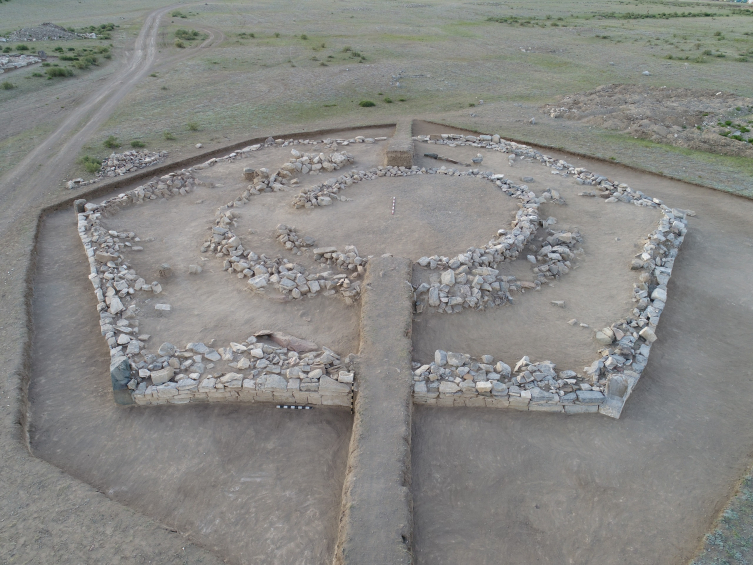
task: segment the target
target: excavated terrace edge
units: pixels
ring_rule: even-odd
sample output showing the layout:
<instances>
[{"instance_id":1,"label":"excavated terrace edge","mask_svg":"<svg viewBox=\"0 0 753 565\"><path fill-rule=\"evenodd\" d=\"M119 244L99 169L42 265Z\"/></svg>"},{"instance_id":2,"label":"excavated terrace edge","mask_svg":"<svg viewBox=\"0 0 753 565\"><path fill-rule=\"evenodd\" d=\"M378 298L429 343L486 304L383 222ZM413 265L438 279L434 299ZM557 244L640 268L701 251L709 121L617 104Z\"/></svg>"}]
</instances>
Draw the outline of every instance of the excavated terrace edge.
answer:
<instances>
[{"instance_id":1,"label":"excavated terrace edge","mask_svg":"<svg viewBox=\"0 0 753 565\"><path fill-rule=\"evenodd\" d=\"M143 169L133 174L121 176L73 193L69 196L64 193L58 200L37 210L28 210L21 218L28 217L30 237L20 244L20 249L25 249L29 257L23 267L23 310L18 316L24 325L18 332L19 351L18 359L8 372L6 379L8 410L2 418L11 436L34 461L57 475L61 471L49 462L35 456L31 449L29 433L30 409L28 390L31 377L31 355L33 328L33 313L32 308L39 241L44 219L47 215L71 207L76 200L82 198L95 198L149 178L166 174L177 168L186 168L233 150L258 143L263 143L268 136L261 136L244 140L182 159L161 164L151 168ZM273 135L274 139L321 135L374 128L395 127L393 122L321 129ZM84 488L90 497L102 497L107 504L119 508L121 512L133 513L132 510L96 491L91 485L66 474L67 479L74 485ZM164 532L174 532L171 528L160 525ZM149 522L158 523L150 518Z\"/></svg>"}]
</instances>

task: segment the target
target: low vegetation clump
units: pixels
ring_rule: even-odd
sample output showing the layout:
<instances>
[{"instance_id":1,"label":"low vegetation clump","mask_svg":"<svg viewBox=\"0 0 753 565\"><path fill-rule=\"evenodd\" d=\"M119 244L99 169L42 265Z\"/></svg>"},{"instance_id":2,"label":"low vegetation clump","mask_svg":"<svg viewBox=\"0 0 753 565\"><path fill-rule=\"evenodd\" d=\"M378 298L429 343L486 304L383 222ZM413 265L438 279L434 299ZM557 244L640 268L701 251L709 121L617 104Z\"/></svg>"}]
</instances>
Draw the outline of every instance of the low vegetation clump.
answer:
<instances>
[{"instance_id":1,"label":"low vegetation clump","mask_svg":"<svg viewBox=\"0 0 753 565\"><path fill-rule=\"evenodd\" d=\"M188 41L192 41L198 39L204 38L205 35L196 30L192 29L178 29L175 33L175 37L180 40Z\"/></svg>"},{"instance_id":2,"label":"low vegetation clump","mask_svg":"<svg viewBox=\"0 0 753 565\"><path fill-rule=\"evenodd\" d=\"M393 100L391 98L387 97L385 97L384 100L384 102L389 104L393 103Z\"/></svg>"},{"instance_id":3,"label":"low vegetation clump","mask_svg":"<svg viewBox=\"0 0 753 565\"><path fill-rule=\"evenodd\" d=\"M172 17L176 17L186 19L188 16L180 11L181 10L174 10L171 14Z\"/></svg>"},{"instance_id":4,"label":"low vegetation clump","mask_svg":"<svg viewBox=\"0 0 753 565\"><path fill-rule=\"evenodd\" d=\"M165 131L163 134L164 139L167 140L175 140L176 138L171 132Z\"/></svg>"},{"instance_id":5,"label":"low vegetation clump","mask_svg":"<svg viewBox=\"0 0 753 565\"><path fill-rule=\"evenodd\" d=\"M184 42L180 40L176 40L174 44L176 48L185 48L185 44Z\"/></svg>"},{"instance_id":6,"label":"low vegetation clump","mask_svg":"<svg viewBox=\"0 0 753 565\"><path fill-rule=\"evenodd\" d=\"M81 158L80 161L86 171L91 174L97 173L100 169L101 165L100 161L93 157L86 155Z\"/></svg>"},{"instance_id":7,"label":"low vegetation clump","mask_svg":"<svg viewBox=\"0 0 753 565\"><path fill-rule=\"evenodd\" d=\"M67 77L74 76L74 74L72 70L68 68L58 67L51 67L46 69L46 73L48 77L48 81L54 78L63 78Z\"/></svg>"},{"instance_id":8,"label":"low vegetation clump","mask_svg":"<svg viewBox=\"0 0 753 565\"><path fill-rule=\"evenodd\" d=\"M139 140L134 140L129 144L134 148L142 148L146 147L146 144L143 142Z\"/></svg>"},{"instance_id":9,"label":"low vegetation clump","mask_svg":"<svg viewBox=\"0 0 753 565\"><path fill-rule=\"evenodd\" d=\"M187 124L187 128L191 131L197 131L199 130L199 126L197 122L190 122Z\"/></svg>"},{"instance_id":10,"label":"low vegetation clump","mask_svg":"<svg viewBox=\"0 0 753 565\"><path fill-rule=\"evenodd\" d=\"M373 107L377 105L372 101L366 100L364 100L359 103L359 106L364 107Z\"/></svg>"},{"instance_id":11,"label":"low vegetation clump","mask_svg":"<svg viewBox=\"0 0 753 565\"><path fill-rule=\"evenodd\" d=\"M16 88L14 84L9 81L4 81L1 86L3 90L11 90L15 88Z\"/></svg>"},{"instance_id":12,"label":"low vegetation clump","mask_svg":"<svg viewBox=\"0 0 753 565\"><path fill-rule=\"evenodd\" d=\"M31 49L27 46L29 45L22 44L20 44L16 46L16 50L19 51L28 51Z\"/></svg>"},{"instance_id":13,"label":"low vegetation clump","mask_svg":"<svg viewBox=\"0 0 753 565\"><path fill-rule=\"evenodd\" d=\"M120 142L118 141L116 137L111 135L103 142L103 145L107 148L113 149L121 146Z\"/></svg>"}]
</instances>

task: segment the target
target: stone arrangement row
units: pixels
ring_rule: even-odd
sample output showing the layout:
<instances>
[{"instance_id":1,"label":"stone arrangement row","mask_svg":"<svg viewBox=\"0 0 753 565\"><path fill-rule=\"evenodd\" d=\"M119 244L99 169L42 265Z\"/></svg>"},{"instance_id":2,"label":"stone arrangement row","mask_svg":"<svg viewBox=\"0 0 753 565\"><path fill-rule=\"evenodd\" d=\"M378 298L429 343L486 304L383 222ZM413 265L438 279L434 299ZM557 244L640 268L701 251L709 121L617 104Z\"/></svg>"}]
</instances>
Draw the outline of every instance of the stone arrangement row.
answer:
<instances>
[{"instance_id":1,"label":"stone arrangement row","mask_svg":"<svg viewBox=\"0 0 753 565\"><path fill-rule=\"evenodd\" d=\"M642 249L626 267L640 272L639 281L634 284L633 299L635 305L631 316L595 332L594 338L601 346L598 359L579 373L571 370L556 372L554 364L549 361L533 362L525 356L513 368L487 355L477 360L468 355L437 350L431 363L414 362L414 402L440 406L480 406L568 413L598 412L617 419L646 366L652 343L656 342L656 328L667 299L667 287L675 260L687 231L687 216L694 213L667 207L661 200L649 197L627 185L570 165L564 161L550 158L527 146L506 141L496 135L469 136L443 134L414 137L415 141L452 146L471 146L508 153L511 166L519 158L533 159L550 168L552 173L572 177L578 184L598 187L605 203L630 203L659 209L663 213L658 226L645 240ZM470 259L466 253L451 260L435 257L419 260L430 268L455 267ZM560 242L560 236L550 233L547 243L539 252L540 256L551 253L562 255L553 244ZM451 282L455 269L441 272L439 284ZM501 178L493 179L505 192L523 189L518 187L507 188ZM471 253L472 267L483 267L478 261L484 255ZM550 192L543 199L555 201L560 197ZM458 170L447 174L462 174Z\"/></svg>"},{"instance_id":2,"label":"stone arrangement row","mask_svg":"<svg viewBox=\"0 0 753 565\"><path fill-rule=\"evenodd\" d=\"M116 400L124 404L135 403L141 405L211 401L239 401L352 406L353 357L343 360L333 351L284 334L262 332L264 337L280 343L276 346L260 342L253 336L244 341L215 349L202 343L192 343L181 349L164 342L155 353L146 348L151 336L139 332L138 316L141 311L135 300L137 293L162 294L162 284L156 280L149 283L128 264L125 251L143 251L140 238L133 232L120 232L105 229L102 220L122 207L157 199L188 195L201 183L190 170L182 170L97 204L79 201L78 230L90 264L90 278L97 297L101 331L107 342L111 358L110 372ZM172 307L168 304L158 303L153 306L159 312L168 313ZM171 268L164 264L157 277L170 277ZM192 264L188 272L197 273L202 269Z\"/></svg>"}]
</instances>

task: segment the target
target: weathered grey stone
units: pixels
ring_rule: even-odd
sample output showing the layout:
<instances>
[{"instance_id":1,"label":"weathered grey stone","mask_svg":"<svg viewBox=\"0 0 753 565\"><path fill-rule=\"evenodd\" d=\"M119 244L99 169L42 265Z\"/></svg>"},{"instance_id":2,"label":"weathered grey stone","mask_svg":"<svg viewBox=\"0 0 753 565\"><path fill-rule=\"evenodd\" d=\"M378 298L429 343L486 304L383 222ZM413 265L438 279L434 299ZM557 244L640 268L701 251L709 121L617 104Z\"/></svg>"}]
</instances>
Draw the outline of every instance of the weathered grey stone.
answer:
<instances>
[{"instance_id":1,"label":"weathered grey stone","mask_svg":"<svg viewBox=\"0 0 753 565\"><path fill-rule=\"evenodd\" d=\"M263 387L263 391L287 391L287 382L282 376L274 374L267 374Z\"/></svg>"},{"instance_id":2,"label":"weathered grey stone","mask_svg":"<svg viewBox=\"0 0 753 565\"><path fill-rule=\"evenodd\" d=\"M600 392L591 390L589 391L582 390L576 392L578 399L582 404L603 404L605 401L605 396Z\"/></svg>"},{"instance_id":3,"label":"weathered grey stone","mask_svg":"<svg viewBox=\"0 0 753 565\"><path fill-rule=\"evenodd\" d=\"M439 392L442 394L453 394L460 391L460 387L456 383L448 381L442 381L439 385Z\"/></svg>"},{"instance_id":4,"label":"weathered grey stone","mask_svg":"<svg viewBox=\"0 0 753 565\"><path fill-rule=\"evenodd\" d=\"M151 371L151 378L154 385L160 385L169 381L173 377L174 373L173 367L168 366L168 367L155 371Z\"/></svg>"},{"instance_id":5,"label":"weathered grey stone","mask_svg":"<svg viewBox=\"0 0 753 565\"><path fill-rule=\"evenodd\" d=\"M341 383L331 378L326 376L321 376L319 383L319 389L320 393L324 394L325 393L329 394L338 393L346 393L350 392L351 388L349 384Z\"/></svg>"},{"instance_id":6,"label":"weathered grey stone","mask_svg":"<svg viewBox=\"0 0 753 565\"><path fill-rule=\"evenodd\" d=\"M445 351L441 350L436 350L435 353L435 363L439 366L441 367L446 365L447 363L447 354Z\"/></svg>"},{"instance_id":7,"label":"weathered grey stone","mask_svg":"<svg viewBox=\"0 0 753 565\"><path fill-rule=\"evenodd\" d=\"M658 339L655 333L651 328L647 326L642 329L639 333L640 337L641 337L649 343L652 343Z\"/></svg>"},{"instance_id":8,"label":"weathered grey stone","mask_svg":"<svg viewBox=\"0 0 753 565\"><path fill-rule=\"evenodd\" d=\"M134 403L131 392L128 388L128 384L132 378L132 372L129 359L124 356L116 356L111 360L110 371L114 399L117 404L124 405L129 405Z\"/></svg>"},{"instance_id":9,"label":"weathered grey stone","mask_svg":"<svg viewBox=\"0 0 753 565\"><path fill-rule=\"evenodd\" d=\"M158 350L158 354L162 357L167 356L172 356L176 354L177 348L172 344L168 342L163 342L160 346Z\"/></svg>"}]
</instances>

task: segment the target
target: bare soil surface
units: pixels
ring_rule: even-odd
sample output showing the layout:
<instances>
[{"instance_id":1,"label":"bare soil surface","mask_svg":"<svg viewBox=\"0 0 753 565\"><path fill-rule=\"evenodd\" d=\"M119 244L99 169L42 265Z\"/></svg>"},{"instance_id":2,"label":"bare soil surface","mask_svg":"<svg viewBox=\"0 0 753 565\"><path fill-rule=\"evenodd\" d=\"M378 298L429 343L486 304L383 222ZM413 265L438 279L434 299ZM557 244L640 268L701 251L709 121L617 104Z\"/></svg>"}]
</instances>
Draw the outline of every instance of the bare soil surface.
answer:
<instances>
[{"instance_id":1,"label":"bare soil surface","mask_svg":"<svg viewBox=\"0 0 753 565\"><path fill-rule=\"evenodd\" d=\"M114 405L108 373L108 350L98 330L95 300L90 291L85 262L69 259L82 253L71 212L63 211L46 218L40 241L39 268L35 277L33 358L30 397L32 408L31 443L33 452L76 478L91 484L109 497L187 535L189 539L211 550L229 563L329 563L333 550L352 419L346 409L286 411L272 407L213 405L125 409ZM85 514L77 514L81 530L86 529ZM114 562L110 553L98 562Z\"/></svg>"},{"instance_id":2,"label":"bare soil surface","mask_svg":"<svg viewBox=\"0 0 753 565\"><path fill-rule=\"evenodd\" d=\"M620 131L634 137L724 155L753 157L753 145L748 142L753 110L753 99L726 92L685 88L673 88L626 84L613 84L599 87L592 91L565 96L555 103L543 106L541 110L552 117L581 121L587 124ZM741 136L737 140L730 136Z\"/></svg>"},{"instance_id":3,"label":"bare soil surface","mask_svg":"<svg viewBox=\"0 0 753 565\"><path fill-rule=\"evenodd\" d=\"M509 411L418 408L414 414L413 463L415 544L417 563L498 563L501 551L509 563L646 564L684 564L692 556L749 463L753 432L747 424L748 407L753 398L749 346L753 331L750 321L753 302L747 280L753 275L753 229L747 219L753 204L740 198L585 159L563 156L569 161L640 188L674 206L696 210L669 285L669 298L646 371L618 421L580 416L567 417Z\"/></svg>"},{"instance_id":4,"label":"bare soil surface","mask_svg":"<svg viewBox=\"0 0 753 565\"><path fill-rule=\"evenodd\" d=\"M510 168L507 154L483 150L484 160L478 167L504 174L519 183L526 184L538 195L548 188L555 188L566 201L564 205L549 203L541 207L542 218L553 216L558 220L553 229L579 231L583 237L582 247L585 253L572 261L574 269L557 280L516 296L514 304L482 311L468 310L453 315L441 314L429 310L414 318L414 360L430 363L436 349L468 353L474 356L489 354L512 365L526 354L533 360L551 360L561 370L581 371L595 359L599 346L594 340L594 331L610 325L629 315L633 308L633 283L638 282L638 272L629 270L630 261L642 246L645 237L657 227L660 216L659 211L622 203L605 203L603 198L577 196L582 192L596 187L577 185L573 179L550 174L551 169L536 162L518 161ZM474 242L477 246L486 243L499 228L509 229L513 215L500 214L491 208L494 201L518 203L486 181L476 181L493 191L492 198L481 203L497 215L490 224L485 217L488 236ZM416 143L417 154L436 153L466 163L478 153L478 148L456 147ZM536 280L525 254L534 252L527 248L518 260L499 265L500 271L524 281ZM416 268L414 283L428 279L430 271ZM422 157L418 161L425 166L436 166L438 160ZM466 221L476 221L477 214L460 212ZM591 327L586 328L567 324L572 318ZM650 195L651 186L632 186ZM565 300L565 309L550 302ZM522 182L523 176L534 180Z\"/></svg>"}]
</instances>

